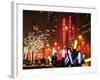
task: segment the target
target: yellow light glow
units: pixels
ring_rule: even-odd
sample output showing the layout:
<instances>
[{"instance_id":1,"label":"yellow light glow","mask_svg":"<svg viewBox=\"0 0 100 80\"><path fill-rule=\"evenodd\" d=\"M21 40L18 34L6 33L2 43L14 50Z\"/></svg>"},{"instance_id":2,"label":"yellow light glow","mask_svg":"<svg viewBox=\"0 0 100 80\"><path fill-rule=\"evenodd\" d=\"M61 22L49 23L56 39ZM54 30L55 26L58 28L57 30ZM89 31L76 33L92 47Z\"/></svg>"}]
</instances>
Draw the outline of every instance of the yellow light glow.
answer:
<instances>
[{"instance_id":1,"label":"yellow light glow","mask_svg":"<svg viewBox=\"0 0 100 80\"><path fill-rule=\"evenodd\" d=\"M68 50L68 54L70 54L70 50Z\"/></svg>"},{"instance_id":2,"label":"yellow light glow","mask_svg":"<svg viewBox=\"0 0 100 80\"><path fill-rule=\"evenodd\" d=\"M49 44L47 44L47 47L49 47Z\"/></svg>"},{"instance_id":3,"label":"yellow light glow","mask_svg":"<svg viewBox=\"0 0 100 80\"><path fill-rule=\"evenodd\" d=\"M82 36L80 35L77 37L80 39L82 39Z\"/></svg>"},{"instance_id":4,"label":"yellow light glow","mask_svg":"<svg viewBox=\"0 0 100 80\"><path fill-rule=\"evenodd\" d=\"M66 48L66 45L64 45L64 48Z\"/></svg>"},{"instance_id":5,"label":"yellow light glow","mask_svg":"<svg viewBox=\"0 0 100 80\"><path fill-rule=\"evenodd\" d=\"M73 48L76 49L78 44L78 41L76 40L75 39L74 46Z\"/></svg>"},{"instance_id":6,"label":"yellow light glow","mask_svg":"<svg viewBox=\"0 0 100 80\"><path fill-rule=\"evenodd\" d=\"M91 58L88 58L83 61L86 63L91 61Z\"/></svg>"},{"instance_id":7,"label":"yellow light glow","mask_svg":"<svg viewBox=\"0 0 100 80\"><path fill-rule=\"evenodd\" d=\"M68 30L68 27L66 25L65 29Z\"/></svg>"},{"instance_id":8,"label":"yellow light glow","mask_svg":"<svg viewBox=\"0 0 100 80\"><path fill-rule=\"evenodd\" d=\"M84 40L83 42L82 40L82 44L85 44Z\"/></svg>"},{"instance_id":9,"label":"yellow light glow","mask_svg":"<svg viewBox=\"0 0 100 80\"><path fill-rule=\"evenodd\" d=\"M52 51L50 50L52 49L48 48L49 51Z\"/></svg>"},{"instance_id":10,"label":"yellow light glow","mask_svg":"<svg viewBox=\"0 0 100 80\"><path fill-rule=\"evenodd\" d=\"M60 48L60 46L58 46L58 51Z\"/></svg>"},{"instance_id":11,"label":"yellow light glow","mask_svg":"<svg viewBox=\"0 0 100 80\"><path fill-rule=\"evenodd\" d=\"M54 45L57 46L57 42L55 42Z\"/></svg>"}]
</instances>

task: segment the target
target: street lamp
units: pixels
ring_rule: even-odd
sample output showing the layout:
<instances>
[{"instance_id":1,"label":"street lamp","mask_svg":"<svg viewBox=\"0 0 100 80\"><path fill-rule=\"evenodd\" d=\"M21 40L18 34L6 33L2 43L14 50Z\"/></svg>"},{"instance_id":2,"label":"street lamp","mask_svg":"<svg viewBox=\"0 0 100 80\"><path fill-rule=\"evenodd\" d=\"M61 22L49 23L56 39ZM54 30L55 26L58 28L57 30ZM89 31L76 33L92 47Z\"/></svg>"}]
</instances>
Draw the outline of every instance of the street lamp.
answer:
<instances>
[{"instance_id":1,"label":"street lamp","mask_svg":"<svg viewBox=\"0 0 100 80\"><path fill-rule=\"evenodd\" d=\"M58 50L60 50L60 46L58 46Z\"/></svg>"},{"instance_id":2,"label":"street lamp","mask_svg":"<svg viewBox=\"0 0 100 80\"><path fill-rule=\"evenodd\" d=\"M82 35L79 35L78 37L81 41L82 39Z\"/></svg>"},{"instance_id":3,"label":"street lamp","mask_svg":"<svg viewBox=\"0 0 100 80\"><path fill-rule=\"evenodd\" d=\"M83 46L85 43L83 40L82 42Z\"/></svg>"},{"instance_id":4,"label":"street lamp","mask_svg":"<svg viewBox=\"0 0 100 80\"><path fill-rule=\"evenodd\" d=\"M47 47L49 47L49 43L47 43Z\"/></svg>"},{"instance_id":5,"label":"street lamp","mask_svg":"<svg viewBox=\"0 0 100 80\"><path fill-rule=\"evenodd\" d=\"M57 46L57 42L54 42L54 45Z\"/></svg>"}]
</instances>

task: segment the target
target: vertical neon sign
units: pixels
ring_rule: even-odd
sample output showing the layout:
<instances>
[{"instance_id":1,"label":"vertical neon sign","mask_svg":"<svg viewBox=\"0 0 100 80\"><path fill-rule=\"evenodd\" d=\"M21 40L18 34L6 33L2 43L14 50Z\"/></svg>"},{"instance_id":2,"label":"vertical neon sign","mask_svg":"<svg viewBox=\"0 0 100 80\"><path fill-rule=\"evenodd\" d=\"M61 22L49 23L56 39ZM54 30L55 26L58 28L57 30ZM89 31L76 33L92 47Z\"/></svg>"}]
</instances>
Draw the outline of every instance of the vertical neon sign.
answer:
<instances>
[{"instance_id":1,"label":"vertical neon sign","mask_svg":"<svg viewBox=\"0 0 100 80\"><path fill-rule=\"evenodd\" d=\"M62 23L63 23L62 27L63 25L63 44L65 44L66 38L66 19L64 17Z\"/></svg>"}]
</instances>

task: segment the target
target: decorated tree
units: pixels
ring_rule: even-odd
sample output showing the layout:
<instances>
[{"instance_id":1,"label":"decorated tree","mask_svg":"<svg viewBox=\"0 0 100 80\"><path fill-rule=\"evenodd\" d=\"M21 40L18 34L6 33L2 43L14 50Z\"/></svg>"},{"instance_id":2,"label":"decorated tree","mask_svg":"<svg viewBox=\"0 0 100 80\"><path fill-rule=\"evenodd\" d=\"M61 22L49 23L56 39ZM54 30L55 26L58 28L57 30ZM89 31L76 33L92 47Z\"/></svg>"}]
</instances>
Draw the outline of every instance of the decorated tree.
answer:
<instances>
[{"instance_id":1,"label":"decorated tree","mask_svg":"<svg viewBox=\"0 0 100 80\"><path fill-rule=\"evenodd\" d=\"M42 47L43 49L45 42L46 44L47 38L47 33L45 33L40 30L39 29L37 26L33 26L33 32L29 32L27 37L25 37L23 41L24 41L24 47L27 47L28 51L32 54L32 53L37 54ZM33 62L35 60L35 56L34 55L34 59ZM33 60L33 55L32 58ZM27 54L27 53L26 52L26 54Z\"/></svg>"}]
</instances>

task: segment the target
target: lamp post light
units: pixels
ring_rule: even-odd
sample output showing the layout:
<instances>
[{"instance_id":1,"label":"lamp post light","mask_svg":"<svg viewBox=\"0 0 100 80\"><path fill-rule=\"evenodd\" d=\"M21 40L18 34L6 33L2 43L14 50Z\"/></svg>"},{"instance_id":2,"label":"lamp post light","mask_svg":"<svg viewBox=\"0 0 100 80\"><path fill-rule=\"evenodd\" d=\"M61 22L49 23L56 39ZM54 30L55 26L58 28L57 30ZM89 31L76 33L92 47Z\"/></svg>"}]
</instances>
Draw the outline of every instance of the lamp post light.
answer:
<instances>
[{"instance_id":1,"label":"lamp post light","mask_svg":"<svg viewBox=\"0 0 100 80\"><path fill-rule=\"evenodd\" d=\"M54 45L57 46L57 42L54 42Z\"/></svg>"},{"instance_id":2,"label":"lamp post light","mask_svg":"<svg viewBox=\"0 0 100 80\"><path fill-rule=\"evenodd\" d=\"M82 35L78 35L79 40L82 40L83 39Z\"/></svg>"},{"instance_id":3,"label":"lamp post light","mask_svg":"<svg viewBox=\"0 0 100 80\"><path fill-rule=\"evenodd\" d=\"M79 46L80 45L84 44L84 40L82 36L83 35L78 35L79 42Z\"/></svg>"}]
</instances>

